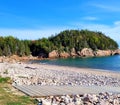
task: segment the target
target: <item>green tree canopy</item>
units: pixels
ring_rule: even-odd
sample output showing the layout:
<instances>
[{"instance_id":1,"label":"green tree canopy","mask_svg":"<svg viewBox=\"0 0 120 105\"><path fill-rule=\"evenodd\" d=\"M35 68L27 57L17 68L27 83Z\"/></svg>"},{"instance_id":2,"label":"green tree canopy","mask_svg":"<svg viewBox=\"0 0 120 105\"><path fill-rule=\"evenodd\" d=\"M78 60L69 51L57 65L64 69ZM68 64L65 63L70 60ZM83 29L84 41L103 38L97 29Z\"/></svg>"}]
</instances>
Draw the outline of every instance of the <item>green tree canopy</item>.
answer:
<instances>
[{"instance_id":1,"label":"green tree canopy","mask_svg":"<svg viewBox=\"0 0 120 105\"><path fill-rule=\"evenodd\" d=\"M94 50L99 50L97 49L104 50L109 50L107 49L113 50L118 49L118 45L114 40L109 37L105 35L101 32L97 32L86 30L67 30L60 32L61 33L55 35L48 38L44 38L32 41L33 40L20 40L11 36L5 37L0 37L0 56L5 55L5 56L9 56L15 54L21 56L28 55L32 54L34 56L38 56L47 57L49 52L53 51L54 50L59 50L57 51L62 52L64 51L69 53L73 47L76 51L80 51L84 48L90 48Z\"/></svg>"}]
</instances>

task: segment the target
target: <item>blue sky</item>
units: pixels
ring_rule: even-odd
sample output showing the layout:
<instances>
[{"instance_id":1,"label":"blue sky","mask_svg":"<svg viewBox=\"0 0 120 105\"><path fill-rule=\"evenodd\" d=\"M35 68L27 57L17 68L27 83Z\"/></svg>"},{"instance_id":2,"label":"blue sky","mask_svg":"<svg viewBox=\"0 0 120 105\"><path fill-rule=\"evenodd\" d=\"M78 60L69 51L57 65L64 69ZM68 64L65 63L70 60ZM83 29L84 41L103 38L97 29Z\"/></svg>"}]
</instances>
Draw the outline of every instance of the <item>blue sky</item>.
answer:
<instances>
[{"instance_id":1,"label":"blue sky","mask_svg":"<svg viewBox=\"0 0 120 105\"><path fill-rule=\"evenodd\" d=\"M47 37L55 34L66 29L86 29L96 31L101 31L108 36L109 36L115 40L120 44L120 1L118 0L0 0L0 35L4 36L11 35L12 35L21 39L36 39L44 37Z\"/></svg>"}]
</instances>

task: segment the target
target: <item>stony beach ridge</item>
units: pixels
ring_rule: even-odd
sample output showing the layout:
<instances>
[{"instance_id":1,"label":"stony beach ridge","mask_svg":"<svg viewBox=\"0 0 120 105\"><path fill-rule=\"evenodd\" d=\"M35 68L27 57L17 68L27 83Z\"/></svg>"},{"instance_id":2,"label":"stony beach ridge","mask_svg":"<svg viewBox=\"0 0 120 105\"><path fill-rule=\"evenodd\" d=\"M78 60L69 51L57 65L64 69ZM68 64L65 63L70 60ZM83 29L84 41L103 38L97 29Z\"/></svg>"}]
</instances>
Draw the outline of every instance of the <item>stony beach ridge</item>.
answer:
<instances>
[{"instance_id":1,"label":"stony beach ridge","mask_svg":"<svg viewBox=\"0 0 120 105\"><path fill-rule=\"evenodd\" d=\"M120 74L116 72L104 71L99 70L95 69L91 69L79 68L72 67L58 66L54 65L40 64L35 64L19 63L10 63L6 62L4 63L0 63L0 75L3 77L11 77L14 83L21 85L25 84L30 85L38 84L41 85L76 85L97 86L120 86Z\"/></svg>"},{"instance_id":2,"label":"stony beach ridge","mask_svg":"<svg viewBox=\"0 0 120 105\"><path fill-rule=\"evenodd\" d=\"M0 63L0 75L3 77L11 77L13 84L20 85L25 85L23 84L30 85L47 85L49 86L54 85L61 86L65 85L70 86L77 86L75 85L84 86L107 86L120 87L120 73L105 71L89 69L82 68L68 67L52 65L42 64L31 64L20 62L8 63L10 62L2 62L4 63ZM51 96L38 99L43 101L44 105L53 105L89 105L120 105L120 94L118 93L109 93L105 92L107 93L91 94L86 93L88 94L75 95L69 96L70 95L60 96Z\"/></svg>"}]
</instances>

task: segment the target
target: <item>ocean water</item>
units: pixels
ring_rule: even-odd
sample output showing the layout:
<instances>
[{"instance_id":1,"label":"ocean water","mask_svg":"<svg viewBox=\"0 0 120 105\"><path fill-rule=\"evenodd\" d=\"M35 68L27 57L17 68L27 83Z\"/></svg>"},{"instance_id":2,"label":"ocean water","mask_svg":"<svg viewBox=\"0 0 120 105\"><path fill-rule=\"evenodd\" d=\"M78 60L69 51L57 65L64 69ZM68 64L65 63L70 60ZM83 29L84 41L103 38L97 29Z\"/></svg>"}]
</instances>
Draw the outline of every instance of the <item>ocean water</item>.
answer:
<instances>
[{"instance_id":1,"label":"ocean water","mask_svg":"<svg viewBox=\"0 0 120 105\"><path fill-rule=\"evenodd\" d=\"M33 61L33 62L37 63L41 63L55 65L67 66L72 67L85 68L89 68L98 69L107 70L111 71L120 72L120 55L115 55L115 56L99 57L83 58L73 58L59 59L49 60Z\"/></svg>"}]
</instances>

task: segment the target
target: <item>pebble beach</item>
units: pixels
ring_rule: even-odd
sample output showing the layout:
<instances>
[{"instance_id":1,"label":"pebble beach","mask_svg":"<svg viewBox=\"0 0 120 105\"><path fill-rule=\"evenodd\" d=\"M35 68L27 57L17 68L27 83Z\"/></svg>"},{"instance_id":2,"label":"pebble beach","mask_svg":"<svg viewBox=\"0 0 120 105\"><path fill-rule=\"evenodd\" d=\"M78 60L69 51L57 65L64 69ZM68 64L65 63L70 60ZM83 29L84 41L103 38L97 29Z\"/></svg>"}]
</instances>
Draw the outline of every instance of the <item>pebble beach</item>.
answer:
<instances>
[{"instance_id":1,"label":"pebble beach","mask_svg":"<svg viewBox=\"0 0 120 105\"><path fill-rule=\"evenodd\" d=\"M42 64L31 64L20 62L12 63L6 62L2 62L4 63L0 63L0 75L3 77L10 77L15 85L41 85L41 86L45 85L52 86L50 85L61 86L65 85L70 86L77 86L75 85L84 86L107 86L120 87L120 73L107 71L96 70L92 69L78 68L61 66ZM38 99L42 101L43 105L51 105L120 105L120 93L109 93L105 92L107 93L91 94L85 93L81 95L75 95L71 96L67 95L63 96L51 96Z\"/></svg>"}]
</instances>

